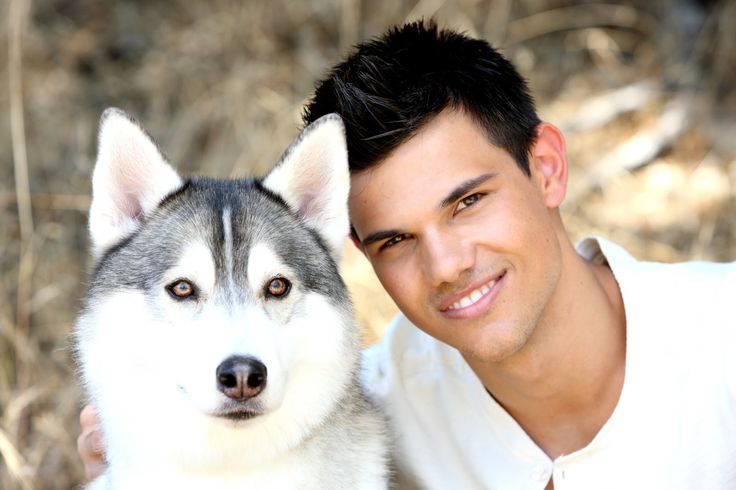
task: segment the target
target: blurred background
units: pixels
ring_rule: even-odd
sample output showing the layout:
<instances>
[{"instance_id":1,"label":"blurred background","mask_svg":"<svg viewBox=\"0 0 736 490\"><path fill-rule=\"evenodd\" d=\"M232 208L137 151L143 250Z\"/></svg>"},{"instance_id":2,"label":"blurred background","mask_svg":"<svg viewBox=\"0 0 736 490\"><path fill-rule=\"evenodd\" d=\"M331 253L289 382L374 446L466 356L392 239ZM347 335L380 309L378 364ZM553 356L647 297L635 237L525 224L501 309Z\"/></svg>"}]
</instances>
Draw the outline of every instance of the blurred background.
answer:
<instances>
[{"instance_id":1,"label":"blurred background","mask_svg":"<svg viewBox=\"0 0 736 490\"><path fill-rule=\"evenodd\" d=\"M281 0L259 1L152 0L105 2L90 0L3 0L0 4L0 312L0 489L70 489L84 478L75 447L82 396L69 351L69 337L90 266L86 225L97 123L103 108L119 106L141 120L181 172L223 177L263 174L300 129L300 111L318 79L357 42L380 34L389 25L423 17L486 39L501 49L530 81L542 117L562 128L567 137L571 183L563 215L574 239L596 232L625 245L637 257L662 261L736 259L736 0L650 0L604 3L562 0ZM394 310L362 258L349 248L343 267L368 343L376 341Z\"/></svg>"}]
</instances>

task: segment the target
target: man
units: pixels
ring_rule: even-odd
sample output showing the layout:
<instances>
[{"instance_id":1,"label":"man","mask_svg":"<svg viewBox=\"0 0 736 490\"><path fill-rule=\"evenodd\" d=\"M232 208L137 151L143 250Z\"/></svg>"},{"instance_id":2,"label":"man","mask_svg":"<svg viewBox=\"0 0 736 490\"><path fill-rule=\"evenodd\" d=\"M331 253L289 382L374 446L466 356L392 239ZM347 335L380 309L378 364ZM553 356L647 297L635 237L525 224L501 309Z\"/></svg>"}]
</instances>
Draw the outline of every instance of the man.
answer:
<instances>
[{"instance_id":1,"label":"man","mask_svg":"<svg viewBox=\"0 0 736 490\"><path fill-rule=\"evenodd\" d=\"M365 383L388 412L395 435L400 478L424 488L562 489L567 488L736 488L736 319L728 305L736 290L736 266L699 263L668 265L638 262L618 246L596 237L572 247L557 209L565 195L568 168L563 137L555 127L538 119L525 83L510 63L485 42L416 22L388 32L384 37L364 44L321 83L304 114L307 123L327 113L338 112L345 120L352 177L349 203L353 238L402 312L380 343L366 353ZM79 449L91 470L94 460L87 446L94 421L85 421Z\"/></svg>"}]
</instances>

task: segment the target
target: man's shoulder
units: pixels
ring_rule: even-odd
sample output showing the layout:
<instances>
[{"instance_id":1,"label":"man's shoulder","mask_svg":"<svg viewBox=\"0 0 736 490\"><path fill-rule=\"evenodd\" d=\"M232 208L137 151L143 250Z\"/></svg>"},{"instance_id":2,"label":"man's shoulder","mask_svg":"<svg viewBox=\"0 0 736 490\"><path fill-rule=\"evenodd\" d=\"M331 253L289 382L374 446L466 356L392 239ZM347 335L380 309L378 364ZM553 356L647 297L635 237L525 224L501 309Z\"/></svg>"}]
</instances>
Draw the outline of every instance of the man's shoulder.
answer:
<instances>
[{"instance_id":1,"label":"man's shoulder","mask_svg":"<svg viewBox=\"0 0 736 490\"><path fill-rule=\"evenodd\" d=\"M600 238L588 239L578 243L578 250L585 259L603 260L608 263L618 284L624 302L627 337L627 357L633 359L631 366L658 365L661 369L679 372L684 376L686 370L697 379L696 372L708 377L721 376L730 377L729 383L736 383L736 363L734 353L736 346L736 311L732 306L736 285L736 262L724 263L697 261L666 263L636 260L622 247ZM731 392L736 394L736 386L732 386ZM646 372L655 372L648 367Z\"/></svg>"},{"instance_id":2,"label":"man's shoulder","mask_svg":"<svg viewBox=\"0 0 736 490\"><path fill-rule=\"evenodd\" d=\"M609 265L618 283L624 297L635 295L652 299L661 298L666 301L671 301L683 294L687 294L692 305L718 302L726 298L727 292L733 292L736 287L736 262L722 262L694 261L671 263L637 260L622 247L601 237L586 237L577 244L578 253L586 259ZM701 301L693 301L697 297Z\"/></svg>"},{"instance_id":3,"label":"man's shoulder","mask_svg":"<svg viewBox=\"0 0 736 490\"><path fill-rule=\"evenodd\" d=\"M363 384L367 392L377 399L399 396L406 391L402 388L407 383L422 377L441 378L462 369L462 357L456 350L428 335L409 321L403 314L399 314L389 324L380 342L364 349L361 375Z\"/></svg>"},{"instance_id":4,"label":"man's shoulder","mask_svg":"<svg viewBox=\"0 0 736 490\"><path fill-rule=\"evenodd\" d=\"M402 314L398 314L389 324L379 342L364 349L363 354L363 377L372 379L371 385L379 378L386 378L401 375L407 368L411 370L413 366L412 359L419 357L428 357L436 348L436 340L426 334L415 326Z\"/></svg>"}]
</instances>

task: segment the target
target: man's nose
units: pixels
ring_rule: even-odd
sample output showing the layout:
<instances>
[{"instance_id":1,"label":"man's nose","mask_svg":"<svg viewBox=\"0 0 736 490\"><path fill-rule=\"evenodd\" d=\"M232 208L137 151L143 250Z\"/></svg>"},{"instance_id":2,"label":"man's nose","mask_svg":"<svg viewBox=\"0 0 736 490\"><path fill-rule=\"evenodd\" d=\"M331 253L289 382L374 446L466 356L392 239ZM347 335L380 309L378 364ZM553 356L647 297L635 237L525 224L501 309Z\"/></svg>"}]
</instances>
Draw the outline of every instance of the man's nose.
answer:
<instances>
[{"instance_id":1,"label":"man's nose","mask_svg":"<svg viewBox=\"0 0 736 490\"><path fill-rule=\"evenodd\" d=\"M466 239L456 236L451 231L431 230L424 234L421 245L422 251L423 270L427 279L434 288L444 283L452 284L461 276L463 272L472 268L475 260L475 250L471 243Z\"/></svg>"}]
</instances>

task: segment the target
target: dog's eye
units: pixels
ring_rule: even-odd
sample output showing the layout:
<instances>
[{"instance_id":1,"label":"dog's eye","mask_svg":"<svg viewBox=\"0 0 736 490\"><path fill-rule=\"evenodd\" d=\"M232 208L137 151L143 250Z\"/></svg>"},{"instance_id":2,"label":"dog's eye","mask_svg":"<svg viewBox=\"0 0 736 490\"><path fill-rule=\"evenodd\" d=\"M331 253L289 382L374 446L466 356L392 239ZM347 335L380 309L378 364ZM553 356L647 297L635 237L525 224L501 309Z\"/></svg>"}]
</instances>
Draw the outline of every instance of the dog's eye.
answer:
<instances>
[{"instance_id":1,"label":"dog's eye","mask_svg":"<svg viewBox=\"0 0 736 490\"><path fill-rule=\"evenodd\" d=\"M286 279L282 277L273 277L267 284L265 290L267 296L278 298L282 298L288 295L291 287L291 283Z\"/></svg>"},{"instance_id":2,"label":"dog's eye","mask_svg":"<svg viewBox=\"0 0 736 490\"><path fill-rule=\"evenodd\" d=\"M194 285L188 280L184 279L179 279L166 286L166 289L168 292L174 299L181 300L193 297L195 296L196 292Z\"/></svg>"}]
</instances>

